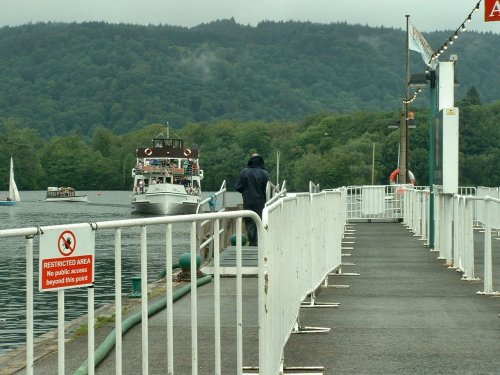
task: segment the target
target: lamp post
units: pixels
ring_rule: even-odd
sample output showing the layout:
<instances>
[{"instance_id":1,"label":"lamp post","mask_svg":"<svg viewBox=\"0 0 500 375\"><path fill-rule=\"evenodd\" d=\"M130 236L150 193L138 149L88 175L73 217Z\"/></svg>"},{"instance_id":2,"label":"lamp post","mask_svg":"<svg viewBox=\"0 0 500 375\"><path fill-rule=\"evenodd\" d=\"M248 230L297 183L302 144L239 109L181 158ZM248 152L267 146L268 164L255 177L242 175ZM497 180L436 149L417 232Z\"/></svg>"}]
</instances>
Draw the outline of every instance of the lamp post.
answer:
<instances>
[{"instance_id":1,"label":"lamp post","mask_svg":"<svg viewBox=\"0 0 500 375\"><path fill-rule=\"evenodd\" d=\"M408 129L409 122L408 115L408 107L409 87L409 63L409 15L405 15L406 19L406 30L407 34L406 41L406 64L405 87L405 99L403 102L403 109L401 114L400 123L400 141L401 149L400 147L399 176L399 183L406 184L408 180L408 154L409 150Z\"/></svg>"}]
</instances>

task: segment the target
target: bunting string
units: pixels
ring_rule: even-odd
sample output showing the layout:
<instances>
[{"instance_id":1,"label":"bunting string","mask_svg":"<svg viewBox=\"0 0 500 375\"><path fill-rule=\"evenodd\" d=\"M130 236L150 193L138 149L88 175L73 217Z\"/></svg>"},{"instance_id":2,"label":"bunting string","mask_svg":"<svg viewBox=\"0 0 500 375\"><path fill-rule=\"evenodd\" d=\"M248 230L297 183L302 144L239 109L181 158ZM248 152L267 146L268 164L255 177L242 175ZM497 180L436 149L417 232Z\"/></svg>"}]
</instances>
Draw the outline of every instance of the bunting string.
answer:
<instances>
[{"instance_id":1,"label":"bunting string","mask_svg":"<svg viewBox=\"0 0 500 375\"><path fill-rule=\"evenodd\" d=\"M475 6L458 28L454 31L452 35L447 39L445 41L442 46L433 52L429 61L427 65L430 66L437 63L438 58L450 48L459 37L459 33L463 32L467 30L466 24L472 21L472 17L474 13L479 12L482 0L479 0ZM422 91L420 88L414 92L412 97L406 98L402 100L404 104L409 104L416 100L418 95ZM422 49L415 49L418 50L423 54ZM430 72L426 68L426 73Z\"/></svg>"},{"instance_id":2,"label":"bunting string","mask_svg":"<svg viewBox=\"0 0 500 375\"><path fill-rule=\"evenodd\" d=\"M434 60L437 60L454 42L459 36L459 33L467 30L466 24L471 22L473 14L479 11L482 0L479 0L477 4L462 23L448 39L444 42L442 46L435 51L432 55L429 64Z\"/></svg>"}]
</instances>

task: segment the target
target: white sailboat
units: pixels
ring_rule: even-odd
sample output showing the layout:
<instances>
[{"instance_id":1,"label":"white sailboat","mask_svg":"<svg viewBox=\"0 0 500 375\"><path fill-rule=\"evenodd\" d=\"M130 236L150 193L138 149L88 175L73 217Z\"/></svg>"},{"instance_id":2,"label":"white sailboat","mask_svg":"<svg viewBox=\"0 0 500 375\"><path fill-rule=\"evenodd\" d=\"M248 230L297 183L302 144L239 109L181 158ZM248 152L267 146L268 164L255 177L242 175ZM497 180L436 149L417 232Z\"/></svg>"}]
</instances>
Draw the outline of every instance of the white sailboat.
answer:
<instances>
[{"instance_id":1,"label":"white sailboat","mask_svg":"<svg viewBox=\"0 0 500 375\"><path fill-rule=\"evenodd\" d=\"M0 200L0 206L9 206L17 204L15 203L21 200L20 197L14 177L14 173L13 160L11 156L10 165L9 190L8 196L6 200Z\"/></svg>"}]
</instances>

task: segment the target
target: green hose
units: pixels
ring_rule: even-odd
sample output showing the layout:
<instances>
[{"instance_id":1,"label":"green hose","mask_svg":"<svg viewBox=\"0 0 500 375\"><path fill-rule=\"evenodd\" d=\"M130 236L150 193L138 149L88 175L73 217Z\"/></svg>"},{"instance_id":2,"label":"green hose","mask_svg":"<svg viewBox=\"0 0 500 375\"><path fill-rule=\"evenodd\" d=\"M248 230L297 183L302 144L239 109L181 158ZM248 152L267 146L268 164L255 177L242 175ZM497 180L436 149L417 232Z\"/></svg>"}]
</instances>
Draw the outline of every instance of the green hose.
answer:
<instances>
[{"instance_id":1,"label":"green hose","mask_svg":"<svg viewBox=\"0 0 500 375\"><path fill-rule=\"evenodd\" d=\"M156 280L154 281L157 281L165 277L166 275L166 269L162 270L157 276ZM180 267L179 263L173 263L172 266L172 270L180 268Z\"/></svg>"},{"instance_id":2,"label":"green hose","mask_svg":"<svg viewBox=\"0 0 500 375\"><path fill-rule=\"evenodd\" d=\"M116 336L115 329L114 329L99 346L95 351L95 366L97 366L109 353L115 345L116 341ZM138 310L138 312L125 319L122 323L122 335L137 324L141 322L142 318L142 312ZM165 297L148 306L148 317L157 313L166 307L167 303L167 298ZM191 286L189 283L173 291L172 298L174 302L190 292ZM85 360L79 368L74 373L74 375L84 375L88 374L88 360ZM208 275L197 279L197 286L204 285L212 280L212 276Z\"/></svg>"}]
</instances>

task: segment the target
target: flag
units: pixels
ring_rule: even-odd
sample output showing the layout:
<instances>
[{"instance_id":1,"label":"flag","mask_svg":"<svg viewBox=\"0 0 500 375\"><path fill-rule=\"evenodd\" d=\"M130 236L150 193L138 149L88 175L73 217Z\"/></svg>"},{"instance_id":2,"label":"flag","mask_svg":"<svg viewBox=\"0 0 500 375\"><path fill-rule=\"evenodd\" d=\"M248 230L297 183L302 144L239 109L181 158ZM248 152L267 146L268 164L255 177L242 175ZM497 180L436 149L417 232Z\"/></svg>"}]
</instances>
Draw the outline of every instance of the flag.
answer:
<instances>
[{"instance_id":1,"label":"flag","mask_svg":"<svg viewBox=\"0 0 500 375\"><path fill-rule=\"evenodd\" d=\"M416 51L420 53L425 64L431 68L435 68L436 63L432 59L433 51L429 44L418 30L409 21L408 38L408 45L410 50Z\"/></svg>"},{"instance_id":2,"label":"flag","mask_svg":"<svg viewBox=\"0 0 500 375\"><path fill-rule=\"evenodd\" d=\"M485 22L498 21L500 21L500 0L486 0L485 5Z\"/></svg>"}]
</instances>

